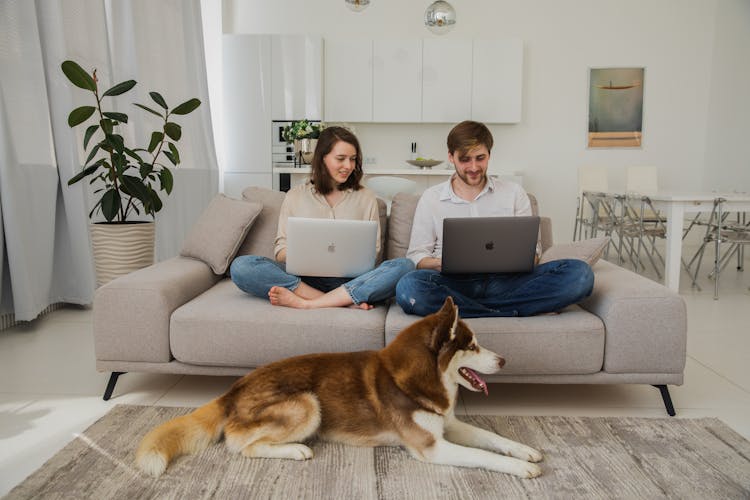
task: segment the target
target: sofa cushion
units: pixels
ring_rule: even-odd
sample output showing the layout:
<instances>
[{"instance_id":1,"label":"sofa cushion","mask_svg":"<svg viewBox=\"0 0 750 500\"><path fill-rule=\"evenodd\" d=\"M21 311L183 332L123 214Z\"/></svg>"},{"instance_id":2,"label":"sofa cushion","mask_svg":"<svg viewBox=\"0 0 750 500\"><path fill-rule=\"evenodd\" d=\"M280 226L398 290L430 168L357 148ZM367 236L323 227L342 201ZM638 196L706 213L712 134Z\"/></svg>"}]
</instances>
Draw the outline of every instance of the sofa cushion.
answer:
<instances>
[{"instance_id":1,"label":"sofa cushion","mask_svg":"<svg viewBox=\"0 0 750 500\"><path fill-rule=\"evenodd\" d=\"M410 240L412 223L417 204L420 198L419 194L398 193L392 198L390 217L388 225L388 235L386 247L386 258L391 259L405 257Z\"/></svg>"},{"instance_id":2,"label":"sofa cushion","mask_svg":"<svg viewBox=\"0 0 750 500\"><path fill-rule=\"evenodd\" d=\"M610 239L609 237L596 238L555 245L544 251L539 262L541 264L555 260L566 259L575 259L582 260L593 266L599 259L609 243Z\"/></svg>"},{"instance_id":3,"label":"sofa cushion","mask_svg":"<svg viewBox=\"0 0 750 500\"><path fill-rule=\"evenodd\" d=\"M244 200L260 203L264 207L239 249L236 255L257 255L274 258L274 245L277 233L278 220L281 207L285 196L284 192L258 187L247 187L242 194Z\"/></svg>"},{"instance_id":4,"label":"sofa cushion","mask_svg":"<svg viewBox=\"0 0 750 500\"><path fill-rule=\"evenodd\" d=\"M315 352L340 352L379 349L384 345L384 327L387 308L382 305L368 311L350 308L328 308L312 310L300 310L271 305L268 300L251 296L241 291L228 278L173 312L170 324L170 344L173 356L183 363L198 365L252 368L287 357Z\"/></svg>"},{"instance_id":5,"label":"sofa cushion","mask_svg":"<svg viewBox=\"0 0 750 500\"><path fill-rule=\"evenodd\" d=\"M586 374L599 372L602 368L604 360L605 328L600 318L573 304L556 315L544 315L529 317L485 318L475 318L464 320L475 333L481 345L503 356L507 364L497 376L527 374L541 375L560 374ZM386 319L386 343L390 343L401 330L420 318L414 315L406 315L398 305L392 305Z\"/></svg>"},{"instance_id":6,"label":"sofa cushion","mask_svg":"<svg viewBox=\"0 0 750 500\"><path fill-rule=\"evenodd\" d=\"M212 200L193 226L187 236L180 252L180 256L197 258L210 266L215 274L224 274L246 236L250 228L263 208L262 204L233 199L218 193Z\"/></svg>"}]
</instances>

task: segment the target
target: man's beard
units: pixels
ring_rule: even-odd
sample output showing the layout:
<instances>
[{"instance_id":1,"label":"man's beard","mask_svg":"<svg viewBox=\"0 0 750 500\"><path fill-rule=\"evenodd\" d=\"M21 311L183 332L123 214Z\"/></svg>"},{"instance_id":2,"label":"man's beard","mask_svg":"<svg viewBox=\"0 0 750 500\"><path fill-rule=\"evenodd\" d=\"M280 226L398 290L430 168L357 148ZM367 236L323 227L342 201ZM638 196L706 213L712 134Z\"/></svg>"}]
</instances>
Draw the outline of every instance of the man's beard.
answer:
<instances>
[{"instance_id":1,"label":"man's beard","mask_svg":"<svg viewBox=\"0 0 750 500\"><path fill-rule=\"evenodd\" d=\"M487 181L487 177L486 172L481 175L478 182L474 183L470 182L470 178L466 175L462 173L457 170L456 174L466 185L473 186L483 186Z\"/></svg>"}]
</instances>

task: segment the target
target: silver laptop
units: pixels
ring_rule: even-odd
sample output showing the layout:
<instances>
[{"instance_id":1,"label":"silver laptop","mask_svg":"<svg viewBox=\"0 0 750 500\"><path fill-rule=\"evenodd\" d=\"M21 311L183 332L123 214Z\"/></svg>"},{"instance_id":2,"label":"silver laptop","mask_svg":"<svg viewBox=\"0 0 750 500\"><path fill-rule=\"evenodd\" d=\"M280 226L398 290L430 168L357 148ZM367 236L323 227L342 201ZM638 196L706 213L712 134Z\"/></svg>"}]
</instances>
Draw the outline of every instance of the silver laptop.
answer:
<instances>
[{"instance_id":1,"label":"silver laptop","mask_svg":"<svg viewBox=\"0 0 750 500\"><path fill-rule=\"evenodd\" d=\"M356 277L374 268L376 253L377 222L373 221L291 217L287 219L287 244L286 267L287 272L299 276Z\"/></svg>"},{"instance_id":2,"label":"silver laptop","mask_svg":"<svg viewBox=\"0 0 750 500\"><path fill-rule=\"evenodd\" d=\"M528 272L533 270L540 220L538 216L512 216L508 217L484 217L444 218L443 227L442 271L447 274L492 273L505 273Z\"/></svg>"}]
</instances>

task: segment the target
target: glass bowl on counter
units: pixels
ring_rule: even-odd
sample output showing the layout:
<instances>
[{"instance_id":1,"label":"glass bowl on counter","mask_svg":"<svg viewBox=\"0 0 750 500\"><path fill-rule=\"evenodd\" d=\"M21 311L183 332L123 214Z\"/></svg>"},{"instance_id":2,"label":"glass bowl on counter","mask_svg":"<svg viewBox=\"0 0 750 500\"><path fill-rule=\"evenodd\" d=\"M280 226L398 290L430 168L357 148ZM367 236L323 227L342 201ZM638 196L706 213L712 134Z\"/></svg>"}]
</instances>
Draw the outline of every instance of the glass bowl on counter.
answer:
<instances>
[{"instance_id":1,"label":"glass bowl on counter","mask_svg":"<svg viewBox=\"0 0 750 500\"><path fill-rule=\"evenodd\" d=\"M416 159L414 160L406 160L406 162L413 166L423 169L431 168L440 164L444 162L440 160L430 159Z\"/></svg>"}]
</instances>

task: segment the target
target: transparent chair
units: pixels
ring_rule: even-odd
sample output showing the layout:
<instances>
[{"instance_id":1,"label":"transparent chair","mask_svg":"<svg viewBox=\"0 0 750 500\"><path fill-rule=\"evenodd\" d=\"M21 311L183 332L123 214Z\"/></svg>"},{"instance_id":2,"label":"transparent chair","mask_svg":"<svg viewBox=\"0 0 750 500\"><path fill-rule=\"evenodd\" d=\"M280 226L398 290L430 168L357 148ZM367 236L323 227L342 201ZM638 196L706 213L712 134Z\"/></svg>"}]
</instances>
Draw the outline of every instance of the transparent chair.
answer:
<instances>
[{"instance_id":1,"label":"transparent chair","mask_svg":"<svg viewBox=\"0 0 750 500\"><path fill-rule=\"evenodd\" d=\"M608 191L608 176L606 168L598 166L583 165L578 168L578 192L573 241L592 237L590 233L594 232L592 225L594 219L593 204L589 201L584 199L584 192L605 193ZM603 222L607 215L602 207L602 213L597 212L597 218L599 222Z\"/></svg>"},{"instance_id":2,"label":"transparent chair","mask_svg":"<svg viewBox=\"0 0 750 500\"><path fill-rule=\"evenodd\" d=\"M708 277L714 279L714 299L719 299L719 276L735 254L737 258L737 271L744 271L744 246L750 244L750 222L745 211L732 214L723 210L725 201L723 198L715 198L713 208L706 226L706 231L703 239L703 243L687 265L691 269L695 265L692 275L692 285L697 287L697 279L707 246L714 244L714 266Z\"/></svg>"},{"instance_id":3,"label":"transparent chair","mask_svg":"<svg viewBox=\"0 0 750 500\"><path fill-rule=\"evenodd\" d=\"M654 207L649 197L644 195L632 194L619 197L620 217L617 226L619 240L618 253L623 262L625 253L636 272L645 271L646 267L641 257L645 254L658 277L662 278L661 270L664 266L664 259L657 247L656 243L658 239L666 239L666 226L665 221Z\"/></svg>"},{"instance_id":4,"label":"transparent chair","mask_svg":"<svg viewBox=\"0 0 750 500\"><path fill-rule=\"evenodd\" d=\"M370 189L375 192L377 196L385 201L387 208L387 213L389 214L393 197L398 193L416 193L417 183L413 180L402 177L392 176L368 176L363 183Z\"/></svg>"}]
</instances>

